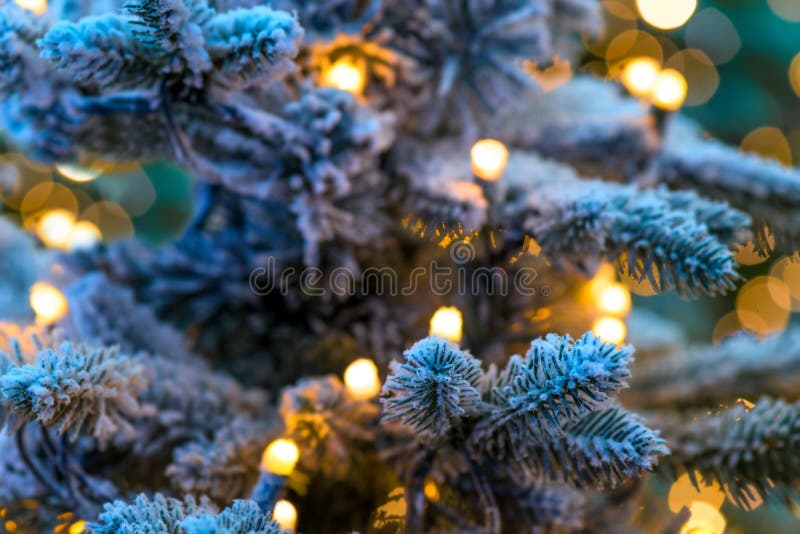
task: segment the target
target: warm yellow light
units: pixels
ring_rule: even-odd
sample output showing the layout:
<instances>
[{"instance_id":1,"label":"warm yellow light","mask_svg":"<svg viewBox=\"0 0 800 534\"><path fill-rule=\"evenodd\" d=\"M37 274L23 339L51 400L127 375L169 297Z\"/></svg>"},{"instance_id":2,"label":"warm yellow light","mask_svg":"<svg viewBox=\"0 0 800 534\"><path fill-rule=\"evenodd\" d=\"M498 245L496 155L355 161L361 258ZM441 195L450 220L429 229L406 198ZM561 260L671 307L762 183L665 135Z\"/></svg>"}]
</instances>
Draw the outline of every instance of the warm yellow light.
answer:
<instances>
[{"instance_id":1,"label":"warm yellow light","mask_svg":"<svg viewBox=\"0 0 800 534\"><path fill-rule=\"evenodd\" d=\"M102 174L101 170L94 169L70 163L55 164L56 170L64 177L76 182L88 182L93 180Z\"/></svg>"},{"instance_id":2,"label":"warm yellow light","mask_svg":"<svg viewBox=\"0 0 800 534\"><path fill-rule=\"evenodd\" d=\"M297 521L297 511L293 504L283 498L282 500L277 501L273 510L272 519L278 524L281 529L293 532L295 530Z\"/></svg>"},{"instance_id":3,"label":"warm yellow light","mask_svg":"<svg viewBox=\"0 0 800 534\"><path fill-rule=\"evenodd\" d=\"M295 442L290 439L280 438L273 441L267 446L262 455L261 464L262 469L271 473L283 476L287 476L291 474L299 458L299 450Z\"/></svg>"},{"instance_id":4,"label":"warm yellow light","mask_svg":"<svg viewBox=\"0 0 800 534\"><path fill-rule=\"evenodd\" d=\"M58 209L46 212L39 220L36 227L36 233L47 247L65 249L68 247L69 239L74 227L75 221L75 216L70 212L66 210Z\"/></svg>"},{"instance_id":5,"label":"warm yellow light","mask_svg":"<svg viewBox=\"0 0 800 534\"><path fill-rule=\"evenodd\" d=\"M713 506L705 502L700 501L696 501L689 504L690 517L680 530L680 534L721 534L725 531L726 521L723 515Z\"/></svg>"},{"instance_id":6,"label":"warm yellow light","mask_svg":"<svg viewBox=\"0 0 800 534\"><path fill-rule=\"evenodd\" d=\"M47 8L47 0L15 0L15 3L20 7L27 10L32 11L35 15L40 15L44 14Z\"/></svg>"},{"instance_id":7,"label":"warm yellow light","mask_svg":"<svg viewBox=\"0 0 800 534\"><path fill-rule=\"evenodd\" d=\"M632 95L641 98L650 96L661 69L659 63L654 59L647 57L642 57L631 60L627 63L622 72L621 79L623 84Z\"/></svg>"},{"instance_id":8,"label":"warm yellow light","mask_svg":"<svg viewBox=\"0 0 800 534\"><path fill-rule=\"evenodd\" d=\"M597 289L596 298L596 304L598 309L601 313L621 317L625 317L629 313L631 306L631 298L629 290L623 285L618 283L601 284Z\"/></svg>"},{"instance_id":9,"label":"warm yellow light","mask_svg":"<svg viewBox=\"0 0 800 534\"><path fill-rule=\"evenodd\" d=\"M42 282L37 282L31 287L29 301L31 307L36 314L37 323L42 324L51 324L62 318L66 313L68 309L68 304L66 299L62 293L55 287L49 284Z\"/></svg>"},{"instance_id":10,"label":"warm yellow light","mask_svg":"<svg viewBox=\"0 0 800 534\"><path fill-rule=\"evenodd\" d=\"M592 332L603 341L607 343L621 344L625 339L627 331L625 323L621 320L615 317L601 317L595 320L592 326Z\"/></svg>"},{"instance_id":11,"label":"warm yellow light","mask_svg":"<svg viewBox=\"0 0 800 534\"><path fill-rule=\"evenodd\" d=\"M654 27L667 30L677 28L686 23L693 14L697 6L697 0L637 0L636 5L643 20Z\"/></svg>"},{"instance_id":12,"label":"warm yellow light","mask_svg":"<svg viewBox=\"0 0 800 534\"><path fill-rule=\"evenodd\" d=\"M502 176L508 161L509 153L506 147L502 142L492 139L483 139L476 142L472 147L470 152L472 168L473 173L479 178L488 181L496 181Z\"/></svg>"},{"instance_id":13,"label":"warm yellow light","mask_svg":"<svg viewBox=\"0 0 800 534\"><path fill-rule=\"evenodd\" d=\"M367 358L359 358L351 363L346 369L344 375L344 380L347 391L354 399L363 400L369 399L377 395L381 388L381 384L377 367L373 361Z\"/></svg>"},{"instance_id":14,"label":"warm yellow light","mask_svg":"<svg viewBox=\"0 0 800 534\"><path fill-rule=\"evenodd\" d=\"M440 498L440 494L438 488L436 484L433 480L427 480L424 485L424 494L427 499L432 502L437 502Z\"/></svg>"},{"instance_id":15,"label":"warm yellow light","mask_svg":"<svg viewBox=\"0 0 800 534\"><path fill-rule=\"evenodd\" d=\"M682 74L676 70L672 69L664 69L658 76L654 84L651 96L653 104L659 108L672 111L680 108L683 104L686 98L688 87L686 80Z\"/></svg>"},{"instance_id":16,"label":"warm yellow light","mask_svg":"<svg viewBox=\"0 0 800 534\"><path fill-rule=\"evenodd\" d=\"M332 87L358 95L362 94L366 80L364 70L347 58L342 58L335 62L322 72L321 79L321 85Z\"/></svg>"},{"instance_id":17,"label":"warm yellow light","mask_svg":"<svg viewBox=\"0 0 800 534\"><path fill-rule=\"evenodd\" d=\"M684 473L671 486L668 496L668 503L670 510L674 513L679 513L683 507L690 507L693 502L704 502L712 506L717 509L721 507L725 499L725 494L722 489L717 483L712 481L710 484L706 484L699 473L695 473L695 479L699 481L699 490L694 486L688 473Z\"/></svg>"},{"instance_id":18,"label":"warm yellow light","mask_svg":"<svg viewBox=\"0 0 800 534\"><path fill-rule=\"evenodd\" d=\"M86 529L86 521L83 520L79 520L69 526L68 534L83 534Z\"/></svg>"},{"instance_id":19,"label":"warm yellow light","mask_svg":"<svg viewBox=\"0 0 800 534\"><path fill-rule=\"evenodd\" d=\"M95 224L89 221L78 221L73 227L68 239L68 246L69 250L77 250L91 248L97 244L102 238L102 234Z\"/></svg>"},{"instance_id":20,"label":"warm yellow light","mask_svg":"<svg viewBox=\"0 0 800 534\"><path fill-rule=\"evenodd\" d=\"M435 335L449 340L455 343L459 343L462 338L463 320L462 315L458 308L451 306L443 306L436 311L431 318L430 323L430 335Z\"/></svg>"}]
</instances>

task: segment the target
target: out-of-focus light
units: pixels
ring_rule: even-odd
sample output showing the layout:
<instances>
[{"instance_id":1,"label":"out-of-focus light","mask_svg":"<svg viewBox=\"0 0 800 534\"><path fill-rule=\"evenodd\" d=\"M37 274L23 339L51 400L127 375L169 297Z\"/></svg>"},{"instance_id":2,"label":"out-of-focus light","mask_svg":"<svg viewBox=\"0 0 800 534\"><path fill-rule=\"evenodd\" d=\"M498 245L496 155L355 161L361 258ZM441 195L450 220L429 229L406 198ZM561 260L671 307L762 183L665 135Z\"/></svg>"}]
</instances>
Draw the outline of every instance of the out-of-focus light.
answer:
<instances>
[{"instance_id":1,"label":"out-of-focus light","mask_svg":"<svg viewBox=\"0 0 800 534\"><path fill-rule=\"evenodd\" d=\"M83 534L86 529L86 521L80 520L71 524L68 529L68 534Z\"/></svg>"},{"instance_id":2,"label":"out-of-focus light","mask_svg":"<svg viewBox=\"0 0 800 534\"><path fill-rule=\"evenodd\" d=\"M592 328L592 332L603 341L607 343L620 344L624 342L627 332L625 323L621 320L615 317L600 317L594 321Z\"/></svg>"},{"instance_id":3,"label":"out-of-focus light","mask_svg":"<svg viewBox=\"0 0 800 534\"><path fill-rule=\"evenodd\" d=\"M56 164L55 167L59 174L72 181L81 183L92 181L102 174L103 171L71 163L64 163L62 164Z\"/></svg>"},{"instance_id":4,"label":"out-of-focus light","mask_svg":"<svg viewBox=\"0 0 800 534\"><path fill-rule=\"evenodd\" d=\"M682 74L676 70L672 69L665 69L659 73L652 91L652 103L656 106L662 109L672 111L679 109L683 104L686 98L688 87L686 80Z\"/></svg>"},{"instance_id":5,"label":"out-of-focus light","mask_svg":"<svg viewBox=\"0 0 800 534\"><path fill-rule=\"evenodd\" d=\"M47 9L47 0L15 0L15 3L20 7L28 10L32 12L37 15L41 15L45 13Z\"/></svg>"},{"instance_id":6,"label":"out-of-focus light","mask_svg":"<svg viewBox=\"0 0 800 534\"><path fill-rule=\"evenodd\" d=\"M293 504L285 499L277 501L273 510L272 519L276 522L282 530L287 530L291 532L294 532L297 522L297 511Z\"/></svg>"},{"instance_id":7,"label":"out-of-focus light","mask_svg":"<svg viewBox=\"0 0 800 534\"><path fill-rule=\"evenodd\" d=\"M725 531L726 521L724 517L717 508L705 502L699 501L694 501L689 506L690 516L688 520L681 528L680 534L721 534Z\"/></svg>"},{"instance_id":8,"label":"out-of-focus light","mask_svg":"<svg viewBox=\"0 0 800 534\"><path fill-rule=\"evenodd\" d=\"M796 0L768 0L768 3L771 9L778 17L791 22L800 22L800 3Z\"/></svg>"},{"instance_id":9,"label":"out-of-focus light","mask_svg":"<svg viewBox=\"0 0 800 534\"><path fill-rule=\"evenodd\" d=\"M643 20L652 26L661 29L667 30L677 28L681 26L687 22L694 12L697 6L697 0L637 0L636 5Z\"/></svg>"},{"instance_id":10,"label":"out-of-focus light","mask_svg":"<svg viewBox=\"0 0 800 534\"><path fill-rule=\"evenodd\" d=\"M604 314L612 315L618 317L624 317L629 313L631 306L631 298L630 293L624 285L617 283L610 283L599 286L596 291L596 304L599 311Z\"/></svg>"},{"instance_id":11,"label":"out-of-focus light","mask_svg":"<svg viewBox=\"0 0 800 534\"><path fill-rule=\"evenodd\" d=\"M69 250L80 250L89 249L93 247L102 240L102 234L95 224L89 221L78 221L73 227L71 232L68 237L68 246Z\"/></svg>"},{"instance_id":12,"label":"out-of-focus light","mask_svg":"<svg viewBox=\"0 0 800 534\"><path fill-rule=\"evenodd\" d=\"M292 473L299 458L299 449L293 440L285 438L280 438L271 442L265 449L262 455L261 466L264 470L277 475L287 476Z\"/></svg>"},{"instance_id":13,"label":"out-of-focus light","mask_svg":"<svg viewBox=\"0 0 800 534\"><path fill-rule=\"evenodd\" d=\"M788 323L791 309L791 297L789 289L785 282L777 278L769 276L759 276L747 282L739 291L736 298L736 310L738 318L744 328L758 335L763 336L777 333L783 330Z\"/></svg>"},{"instance_id":14,"label":"out-of-focus light","mask_svg":"<svg viewBox=\"0 0 800 534\"><path fill-rule=\"evenodd\" d=\"M378 368L372 360L367 358L359 358L351 363L346 369L344 373L344 380L347 392L354 398L360 400L366 400L372 398L377 395L381 388L381 384L378 372Z\"/></svg>"},{"instance_id":15,"label":"out-of-focus light","mask_svg":"<svg viewBox=\"0 0 800 534\"><path fill-rule=\"evenodd\" d=\"M440 498L440 493L436 484L433 480L427 480L424 485L424 494L427 499L433 502L437 502Z\"/></svg>"},{"instance_id":16,"label":"out-of-focus light","mask_svg":"<svg viewBox=\"0 0 800 534\"><path fill-rule=\"evenodd\" d=\"M686 25L685 33L687 45L692 48L704 51L716 66L731 61L737 54L741 48L741 40L737 29L728 17L718 9L712 8L706 8L696 13Z\"/></svg>"},{"instance_id":17,"label":"out-of-focus light","mask_svg":"<svg viewBox=\"0 0 800 534\"><path fill-rule=\"evenodd\" d=\"M453 306L450 307L445 306L438 308L431 318L430 323L430 335L435 335L449 340L455 343L459 343L462 339L463 323L462 315L459 309Z\"/></svg>"},{"instance_id":18,"label":"out-of-focus light","mask_svg":"<svg viewBox=\"0 0 800 534\"><path fill-rule=\"evenodd\" d=\"M625 66L622 72L621 80L623 84L633 96L641 98L648 97L652 91L661 68L657 61L648 57L641 57L629 61Z\"/></svg>"},{"instance_id":19,"label":"out-of-focus light","mask_svg":"<svg viewBox=\"0 0 800 534\"><path fill-rule=\"evenodd\" d=\"M75 218L74 214L66 210L55 209L47 212L40 218L36 226L36 233L45 245L52 248L57 248L64 249L68 248L69 240L75 224Z\"/></svg>"},{"instance_id":20,"label":"out-of-focus light","mask_svg":"<svg viewBox=\"0 0 800 534\"><path fill-rule=\"evenodd\" d=\"M29 299L30 306L36 314L37 323L42 324L51 324L59 320L67 313L68 307L67 299L57 288L49 284L42 282L37 282L31 287Z\"/></svg>"},{"instance_id":21,"label":"out-of-focus light","mask_svg":"<svg viewBox=\"0 0 800 534\"><path fill-rule=\"evenodd\" d=\"M327 68L323 70L320 81L323 86L333 87L359 96L364 90L366 79L365 70L348 58L341 58Z\"/></svg>"},{"instance_id":22,"label":"out-of-focus light","mask_svg":"<svg viewBox=\"0 0 800 534\"><path fill-rule=\"evenodd\" d=\"M687 87L686 97L683 103L684 106L696 106L704 104L712 98L720 86L720 79L718 71L713 62L704 51L697 49L687 49L676 52L665 63L665 69L674 69L684 77Z\"/></svg>"},{"instance_id":23,"label":"out-of-focus light","mask_svg":"<svg viewBox=\"0 0 800 534\"><path fill-rule=\"evenodd\" d=\"M671 485L668 497L668 503L670 510L674 513L679 513L683 507L690 507L692 502L705 502L717 509L720 508L725 500L725 494L719 484L713 482L709 485L705 485L699 473L695 473L695 477L699 482L699 490L694 486L688 473L684 473Z\"/></svg>"},{"instance_id":24,"label":"out-of-focus light","mask_svg":"<svg viewBox=\"0 0 800 534\"><path fill-rule=\"evenodd\" d=\"M475 175L479 178L486 181L495 181L501 178L507 164L509 156L508 148L501 142L494 139L483 139L476 142L472 147L470 151L472 170Z\"/></svg>"},{"instance_id":25,"label":"out-of-focus light","mask_svg":"<svg viewBox=\"0 0 800 534\"><path fill-rule=\"evenodd\" d=\"M760 127L747 134L741 144L741 150L747 152L756 154L762 157L775 160L787 166L792 166L792 153L790 144L786 137L780 129L773 127Z\"/></svg>"}]
</instances>

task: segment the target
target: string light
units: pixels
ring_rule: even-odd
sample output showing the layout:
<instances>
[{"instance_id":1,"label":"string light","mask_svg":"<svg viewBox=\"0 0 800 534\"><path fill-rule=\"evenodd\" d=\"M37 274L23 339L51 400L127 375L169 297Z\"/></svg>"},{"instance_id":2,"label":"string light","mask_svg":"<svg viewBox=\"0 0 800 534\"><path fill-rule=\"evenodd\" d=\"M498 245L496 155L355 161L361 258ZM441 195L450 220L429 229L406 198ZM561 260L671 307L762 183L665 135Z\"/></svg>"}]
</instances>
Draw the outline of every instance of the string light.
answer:
<instances>
[{"instance_id":1,"label":"string light","mask_svg":"<svg viewBox=\"0 0 800 534\"><path fill-rule=\"evenodd\" d=\"M660 72L653 87L651 98L654 105L664 110L673 111L679 109L683 104L686 98L688 87L686 80L682 74L676 70L672 69L666 69Z\"/></svg>"},{"instance_id":2,"label":"string light","mask_svg":"<svg viewBox=\"0 0 800 534\"><path fill-rule=\"evenodd\" d=\"M615 283L604 284L599 287L596 292L596 304L599 311L604 314L612 315L618 317L625 317L629 313L631 306L631 297L628 289L624 285L614 282Z\"/></svg>"},{"instance_id":3,"label":"string light","mask_svg":"<svg viewBox=\"0 0 800 534\"><path fill-rule=\"evenodd\" d=\"M623 84L633 96L640 98L645 98L650 96L661 69L659 63L654 59L647 57L640 57L627 62L622 72L621 79Z\"/></svg>"},{"instance_id":4,"label":"string light","mask_svg":"<svg viewBox=\"0 0 800 534\"><path fill-rule=\"evenodd\" d=\"M486 181L497 181L502 175L508 162L509 154L508 150L502 142L494 139L483 139L476 142L472 147L470 151L472 170L475 175L479 178Z\"/></svg>"},{"instance_id":5,"label":"string light","mask_svg":"<svg viewBox=\"0 0 800 534\"><path fill-rule=\"evenodd\" d=\"M36 233L45 245L52 248L67 249L70 240L70 236L73 231L75 222L75 216L70 212L66 210L56 209L47 212L40 218L36 226Z\"/></svg>"},{"instance_id":6,"label":"string light","mask_svg":"<svg viewBox=\"0 0 800 534\"><path fill-rule=\"evenodd\" d=\"M695 501L690 504L689 509L691 515L688 520L681 528L680 534L721 534L725 531L726 521L723 515L713 505L700 501Z\"/></svg>"},{"instance_id":7,"label":"string light","mask_svg":"<svg viewBox=\"0 0 800 534\"><path fill-rule=\"evenodd\" d=\"M358 400L366 400L372 398L382 389L377 367L373 361L367 358L359 358L351 363L346 369L344 375L344 380L347 391L354 398Z\"/></svg>"},{"instance_id":8,"label":"string light","mask_svg":"<svg viewBox=\"0 0 800 534\"><path fill-rule=\"evenodd\" d=\"M261 461L261 467L266 471L277 475L286 476L291 474L299 458L299 450L295 442L290 439L284 438L280 438L271 442L266 448L263 453Z\"/></svg>"},{"instance_id":9,"label":"string light","mask_svg":"<svg viewBox=\"0 0 800 534\"><path fill-rule=\"evenodd\" d=\"M362 94L365 86L366 79L364 69L347 58L341 58L322 72L321 79L321 85L332 87L358 95Z\"/></svg>"},{"instance_id":10,"label":"string light","mask_svg":"<svg viewBox=\"0 0 800 534\"><path fill-rule=\"evenodd\" d=\"M435 335L449 340L455 343L461 342L463 331L463 320L462 315L459 309L453 306L442 306L432 316L430 322L430 335Z\"/></svg>"},{"instance_id":11,"label":"string light","mask_svg":"<svg viewBox=\"0 0 800 534\"><path fill-rule=\"evenodd\" d=\"M79 250L91 248L102 240L102 234L95 224L89 221L78 221L73 227L68 239L67 246L69 250Z\"/></svg>"},{"instance_id":12,"label":"string light","mask_svg":"<svg viewBox=\"0 0 800 534\"><path fill-rule=\"evenodd\" d=\"M37 15L41 15L45 13L47 9L47 0L15 0L15 3L20 7L28 10L32 12Z\"/></svg>"},{"instance_id":13,"label":"string light","mask_svg":"<svg viewBox=\"0 0 800 534\"><path fill-rule=\"evenodd\" d=\"M627 331L625 323L616 317L604 316L595 320L592 326L592 332L603 341L607 343L621 344L625 339Z\"/></svg>"},{"instance_id":14,"label":"string light","mask_svg":"<svg viewBox=\"0 0 800 534\"><path fill-rule=\"evenodd\" d=\"M639 12L643 20L652 26L665 30L674 29L679 27L686 23L693 14L697 7L697 0L636 0L636 4Z\"/></svg>"},{"instance_id":15,"label":"string light","mask_svg":"<svg viewBox=\"0 0 800 534\"><path fill-rule=\"evenodd\" d=\"M94 169L70 163L55 164L56 170L64 177L72 181L82 183L92 181L102 174L101 170Z\"/></svg>"},{"instance_id":16,"label":"string light","mask_svg":"<svg viewBox=\"0 0 800 534\"><path fill-rule=\"evenodd\" d=\"M277 522L281 529L294 532L297 522L297 511L293 504L285 499L277 501L273 510L272 519Z\"/></svg>"},{"instance_id":17,"label":"string light","mask_svg":"<svg viewBox=\"0 0 800 534\"><path fill-rule=\"evenodd\" d=\"M50 324L54 323L60 319L67 313L68 305L66 298L57 288L49 284L42 282L37 282L31 287L29 301L31 307L36 314L36 320L38 324Z\"/></svg>"}]
</instances>

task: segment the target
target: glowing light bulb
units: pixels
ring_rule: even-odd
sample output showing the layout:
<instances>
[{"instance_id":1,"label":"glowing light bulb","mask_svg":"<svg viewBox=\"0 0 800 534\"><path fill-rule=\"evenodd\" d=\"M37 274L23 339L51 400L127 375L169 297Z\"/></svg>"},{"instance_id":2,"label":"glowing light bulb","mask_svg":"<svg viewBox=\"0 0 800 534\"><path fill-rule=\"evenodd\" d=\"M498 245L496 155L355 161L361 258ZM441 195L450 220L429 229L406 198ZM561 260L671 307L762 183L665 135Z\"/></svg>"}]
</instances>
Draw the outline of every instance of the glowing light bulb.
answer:
<instances>
[{"instance_id":1,"label":"glowing light bulb","mask_svg":"<svg viewBox=\"0 0 800 534\"><path fill-rule=\"evenodd\" d=\"M603 341L607 343L621 344L625 339L627 331L624 322L615 317L600 317L594 321L592 328L592 332Z\"/></svg>"},{"instance_id":2,"label":"glowing light bulb","mask_svg":"<svg viewBox=\"0 0 800 534\"><path fill-rule=\"evenodd\" d=\"M32 12L37 15L41 15L45 13L47 9L47 0L15 0L15 3L20 7L28 10Z\"/></svg>"},{"instance_id":3,"label":"glowing light bulb","mask_svg":"<svg viewBox=\"0 0 800 534\"><path fill-rule=\"evenodd\" d=\"M683 104L686 98L688 87L686 80L681 73L673 69L665 69L658 75L653 88L651 96L653 104L661 109L673 111L679 109Z\"/></svg>"},{"instance_id":4,"label":"glowing light bulb","mask_svg":"<svg viewBox=\"0 0 800 534\"><path fill-rule=\"evenodd\" d=\"M619 317L624 317L629 313L631 306L631 298L630 293L624 285L617 283L612 283L603 285L597 289L596 300L596 305L600 312Z\"/></svg>"},{"instance_id":5,"label":"glowing light bulb","mask_svg":"<svg viewBox=\"0 0 800 534\"><path fill-rule=\"evenodd\" d=\"M83 534L86 529L86 521L82 520L79 520L69 526L68 530L68 534Z\"/></svg>"},{"instance_id":6,"label":"glowing light bulb","mask_svg":"<svg viewBox=\"0 0 800 534\"><path fill-rule=\"evenodd\" d=\"M323 71L321 77L321 85L332 87L358 95L362 94L366 80L364 70L347 58L342 58Z\"/></svg>"},{"instance_id":7,"label":"glowing light bulb","mask_svg":"<svg viewBox=\"0 0 800 534\"><path fill-rule=\"evenodd\" d=\"M449 340L455 343L459 343L462 338L463 320L461 312L454 306L449 307L443 306L436 311L431 318L430 323L430 335L435 335Z\"/></svg>"},{"instance_id":8,"label":"glowing light bulb","mask_svg":"<svg viewBox=\"0 0 800 534\"><path fill-rule=\"evenodd\" d=\"M492 139L483 139L476 142L472 147L470 151L472 170L477 177L486 181L495 181L501 178L509 159L509 153L507 148L502 142Z\"/></svg>"},{"instance_id":9,"label":"glowing light bulb","mask_svg":"<svg viewBox=\"0 0 800 534\"><path fill-rule=\"evenodd\" d=\"M433 502L437 502L440 498L440 493L436 484L433 480L427 480L424 485L424 494L427 499Z\"/></svg>"},{"instance_id":10,"label":"glowing light bulb","mask_svg":"<svg viewBox=\"0 0 800 534\"><path fill-rule=\"evenodd\" d=\"M79 183L92 181L103 173L101 170L94 169L70 163L55 164L56 170L63 176L68 179Z\"/></svg>"},{"instance_id":11,"label":"glowing light bulb","mask_svg":"<svg viewBox=\"0 0 800 534\"><path fill-rule=\"evenodd\" d=\"M89 221L78 221L73 227L68 239L68 246L69 250L78 250L92 248L102 239L102 234L95 224Z\"/></svg>"},{"instance_id":12,"label":"glowing light bulb","mask_svg":"<svg viewBox=\"0 0 800 534\"><path fill-rule=\"evenodd\" d=\"M55 287L49 284L42 282L37 282L31 287L29 299L30 306L36 314L37 323L42 324L51 324L62 318L66 313L68 309L68 304L64 295Z\"/></svg>"},{"instance_id":13,"label":"glowing light bulb","mask_svg":"<svg viewBox=\"0 0 800 534\"><path fill-rule=\"evenodd\" d=\"M344 375L344 380L347 391L354 399L363 400L369 399L377 395L381 388L381 384L377 367L373 361L367 358L361 358L352 362L346 369Z\"/></svg>"},{"instance_id":14,"label":"glowing light bulb","mask_svg":"<svg viewBox=\"0 0 800 534\"><path fill-rule=\"evenodd\" d=\"M287 476L291 474L299 458L299 449L293 440L284 438L280 438L271 442L266 448L262 456L261 463L262 469L271 473L283 476Z\"/></svg>"},{"instance_id":15,"label":"glowing light bulb","mask_svg":"<svg viewBox=\"0 0 800 534\"><path fill-rule=\"evenodd\" d=\"M687 521L680 530L680 534L721 534L725 531L726 522L725 518L715 507L708 503L700 501L695 501L690 504L689 509L691 515Z\"/></svg>"},{"instance_id":16,"label":"glowing light bulb","mask_svg":"<svg viewBox=\"0 0 800 534\"><path fill-rule=\"evenodd\" d=\"M627 63L622 71L621 80L623 84L633 96L641 98L650 96L661 69L659 63L654 59L647 57L642 57L631 60Z\"/></svg>"},{"instance_id":17,"label":"glowing light bulb","mask_svg":"<svg viewBox=\"0 0 800 534\"><path fill-rule=\"evenodd\" d=\"M277 522L281 529L294 532L297 521L297 511L293 504L283 498L282 500L277 501L273 510L272 519Z\"/></svg>"},{"instance_id":18,"label":"glowing light bulb","mask_svg":"<svg viewBox=\"0 0 800 534\"><path fill-rule=\"evenodd\" d=\"M39 220L36 227L36 232L45 245L52 248L58 248L65 249L68 247L69 239L74 227L75 221L75 217L71 212L64 210L58 209L46 212Z\"/></svg>"},{"instance_id":19,"label":"glowing light bulb","mask_svg":"<svg viewBox=\"0 0 800 534\"><path fill-rule=\"evenodd\" d=\"M652 26L661 29L667 30L677 28L686 23L696 10L697 4L697 0L636 0L636 4L639 12L643 20Z\"/></svg>"}]
</instances>

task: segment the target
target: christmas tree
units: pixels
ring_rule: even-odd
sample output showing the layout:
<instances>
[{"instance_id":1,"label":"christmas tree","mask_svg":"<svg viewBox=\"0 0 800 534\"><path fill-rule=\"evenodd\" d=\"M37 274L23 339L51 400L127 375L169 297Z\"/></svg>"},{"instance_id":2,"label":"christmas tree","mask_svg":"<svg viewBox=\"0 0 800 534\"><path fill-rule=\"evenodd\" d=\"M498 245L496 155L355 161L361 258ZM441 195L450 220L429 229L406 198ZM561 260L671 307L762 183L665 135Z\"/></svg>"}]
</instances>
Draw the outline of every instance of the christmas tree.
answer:
<instances>
[{"instance_id":1,"label":"christmas tree","mask_svg":"<svg viewBox=\"0 0 800 534\"><path fill-rule=\"evenodd\" d=\"M800 172L707 138L698 125L677 113L687 93L681 73L644 59L619 64L618 82L579 72L551 87L553 69L584 54L583 41L603 30L598 0L131 0L57 1L42 16L7 0L0 5L0 116L10 151L0 172L6 205L22 228L3 223L0 346L0 474L0 516L7 531L180 534L306 532L722 532L721 500L746 510L766 501L791 510L800 479L799 341L795 327L765 339L741 334L714 345L690 345L674 320L630 307L629 287L691 299L729 294L744 282L736 253L792 256L800 247ZM79 226L74 213L47 211L63 180L151 160L172 161L193 176L192 215L177 235L160 244L141 239L99 239L97 226ZM652 504L664 484L679 489L669 493L670 506Z\"/></svg>"}]
</instances>

